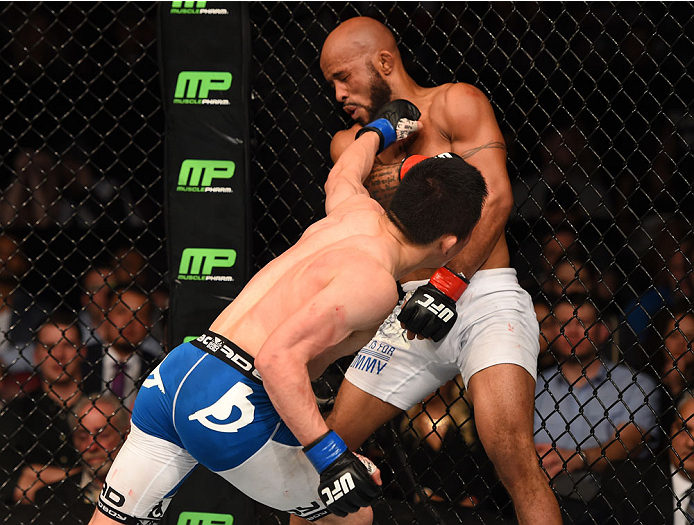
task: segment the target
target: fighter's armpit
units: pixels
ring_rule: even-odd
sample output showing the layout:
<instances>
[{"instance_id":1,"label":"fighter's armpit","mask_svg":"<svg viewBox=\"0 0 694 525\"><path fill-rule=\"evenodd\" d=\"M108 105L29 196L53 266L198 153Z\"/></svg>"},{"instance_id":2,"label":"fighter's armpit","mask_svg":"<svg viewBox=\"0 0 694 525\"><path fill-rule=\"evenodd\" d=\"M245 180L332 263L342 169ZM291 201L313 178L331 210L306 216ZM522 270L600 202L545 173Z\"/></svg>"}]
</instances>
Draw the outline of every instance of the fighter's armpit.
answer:
<instances>
[{"instance_id":1,"label":"fighter's armpit","mask_svg":"<svg viewBox=\"0 0 694 525\"><path fill-rule=\"evenodd\" d=\"M506 146L503 142L499 141L491 141L480 146L467 150L458 153L464 160L471 157L477 153L485 149L497 149L506 150Z\"/></svg>"}]
</instances>

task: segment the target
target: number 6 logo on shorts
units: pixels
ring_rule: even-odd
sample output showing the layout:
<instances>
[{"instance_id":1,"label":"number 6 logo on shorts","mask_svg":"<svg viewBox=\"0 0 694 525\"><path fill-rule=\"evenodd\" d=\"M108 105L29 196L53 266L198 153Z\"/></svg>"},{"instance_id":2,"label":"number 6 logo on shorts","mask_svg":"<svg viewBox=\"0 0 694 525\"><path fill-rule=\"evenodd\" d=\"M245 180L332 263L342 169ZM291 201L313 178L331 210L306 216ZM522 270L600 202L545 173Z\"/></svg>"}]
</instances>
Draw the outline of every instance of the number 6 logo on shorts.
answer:
<instances>
[{"instance_id":1,"label":"number 6 logo on shorts","mask_svg":"<svg viewBox=\"0 0 694 525\"><path fill-rule=\"evenodd\" d=\"M237 383L217 401L209 407L201 409L189 416L189 420L197 420L204 426L212 430L220 432L229 433L237 432L241 428L251 423L254 418L255 408L247 398L254 392L249 386L243 383ZM230 423L221 424L212 422L207 418L210 416L217 420L222 421L226 420L231 414L235 406L241 410L241 416L236 420Z\"/></svg>"}]
</instances>

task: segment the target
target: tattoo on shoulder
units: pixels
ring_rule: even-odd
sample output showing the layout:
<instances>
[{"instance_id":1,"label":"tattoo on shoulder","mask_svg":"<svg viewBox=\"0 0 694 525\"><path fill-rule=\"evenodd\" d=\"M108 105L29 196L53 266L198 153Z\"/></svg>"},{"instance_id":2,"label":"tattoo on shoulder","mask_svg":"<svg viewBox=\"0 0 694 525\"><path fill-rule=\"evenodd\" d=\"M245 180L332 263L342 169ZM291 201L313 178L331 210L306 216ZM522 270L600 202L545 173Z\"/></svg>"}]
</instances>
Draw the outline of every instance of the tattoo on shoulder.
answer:
<instances>
[{"instance_id":1,"label":"tattoo on shoulder","mask_svg":"<svg viewBox=\"0 0 694 525\"><path fill-rule=\"evenodd\" d=\"M487 149L499 149L506 150L506 147L504 143L500 141L490 141L490 142L463 152L462 151L461 156L464 160L472 156L482 150Z\"/></svg>"}]
</instances>

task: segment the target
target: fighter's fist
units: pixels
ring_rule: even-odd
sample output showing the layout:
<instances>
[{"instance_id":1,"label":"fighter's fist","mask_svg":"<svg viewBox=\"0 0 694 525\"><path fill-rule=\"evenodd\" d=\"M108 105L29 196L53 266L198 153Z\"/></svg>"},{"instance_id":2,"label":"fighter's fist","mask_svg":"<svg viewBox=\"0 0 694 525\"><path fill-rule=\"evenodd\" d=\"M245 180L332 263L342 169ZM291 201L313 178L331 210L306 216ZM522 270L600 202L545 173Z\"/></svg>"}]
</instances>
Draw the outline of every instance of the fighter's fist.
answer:
<instances>
[{"instance_id":1,"label":"fighter's fist","mask_svg":"<svg viewBox=\"0 0 694 525\"><path fill-rule=\"evenodd\" d=\"M386 148L398 140L405 138L417 130L417 120L420 118L421 114L417 107L407 100L400 99L388 103L382 107L376 115L373 121L362 128L355 134L358 139L364 132L371 131L378 133L380 140L380 145L377 154L379 154Z\"/></svg>"},{"instance_id":2,"label":"fighter's fist","mask_svg":"<svg viewBox=\"0 0 694 525\"><path fill-rule=\"evenodd\" d=\"M327 508L334 514L340 517L344 517L348 514L358 511L360 507L368 507L378 497L380 490L378 486L371 478L371 474L367 468L357 456L348 450L342 439L334 431L330 431L304 449L305 453L320 475L319 496Z\"/></svg>"},{"instance_id":3,"label":"fighter's fist","mask_svg":"<svg viewBox=\"0 0 694 525\"><path fill-rule=\"evenodd\" d=\"M430 338L436 343L445 337L455 323L457 318L456 303L466 288L468 283L464 277L451 271L445 266L436 271L428 283L419 287L403 306L398 318L406 329L424 338Z\"/></svg>"}]
</instances>

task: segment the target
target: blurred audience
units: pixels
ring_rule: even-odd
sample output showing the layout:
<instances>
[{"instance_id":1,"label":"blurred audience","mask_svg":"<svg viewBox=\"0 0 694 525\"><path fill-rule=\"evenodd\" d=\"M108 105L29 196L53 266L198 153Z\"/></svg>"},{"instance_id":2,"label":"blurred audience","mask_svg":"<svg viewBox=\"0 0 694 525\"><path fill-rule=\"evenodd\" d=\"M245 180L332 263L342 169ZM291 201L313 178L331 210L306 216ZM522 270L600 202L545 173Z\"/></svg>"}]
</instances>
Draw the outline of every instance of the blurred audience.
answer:
<instances>
[{"instance_id":1,"label":"blurred audience","mask_svg":"<svg viewBox=\"0 0 694 525\"><path fill-rule=\"evenodd\" d=\"M673 422L666 430L669 436L667 447L655 458L651 456L622 463L606 475L603 485L603 496L607 502L611 516L605 523L609 525L630 525L638 523L652 525L688 525L694 521L694 499L692 495L692 481L694 477L694 398L690 392L685 392L677 402Z\"/></svg>"},{"instance_id":2,"label":"blurred audience","mask_svg":"<svg viewBox=\"0 0 694 525\"><path fill-rule=\"evenodd\" d=\"M600 160L590 146L586 133L576 124L560 124L549 128L542 138L542 142L539 146L540 160L539 173L534 173L515 180L513 184L514 199L517 205L516 214L533 225L540 221L555 229L563 224L580 225L589 220L595 222L607 222L612 218L611 197L605 175L600 168Z\"/></svg>"},{"instance_id":3,"label":"blurred audience","mask_svg":"<svg viewBox=\"0 0 694 525\"><path fill-rule=\"evenodd\" d=\"M72 509L75 504L86 503L95 505L107 473L129 430L130 423L129 412L124 409L119 399L110 395L90 397L83 397L73 406L68 418L68 425L74 430L71 437L73 444L79 455L79 465L70 476L47 486L37 492L35 502L44 509L46 505L58 505L65 511Z\"/></svg>"},{"instance_id":4,"label":"blurred audience","mask_svg":"<svg viewBox=\"0 0 694 525\"><path fill-rule=\"evenodd\" d=\"M660 338L660 334L653 329L653 321L662 308L674 304L687 298L694 298L694 274L692 270L692 265L694 261L694 239L688 237L680 242L668 235L661 239L653 249L647 260L646 269L651 278L651 284L636 297L631 300L624 308L625 313L626 329L636 338L636 342L643 344L652 344Z\"/></svg>"},{"instance_id":5,"label":"blurred audience","mask_svg":"<svg viewBox=\"0 0 694 525\"><path fill-rule=\"evenodd\" d=\"M662 345L659 352L654 361L659 376L669 398L670 402L678 397L685 388L694 386L694 353L691 345L694 340L694 309L686 302L682 301L671 307L659 317L665 320L662 323Z\"/></svg>"},{"instance_id":6,"label":"blurred audience","mask_svg":"<svg viewBox=\"0 0 694 525\"><path fill-rule=\"evenodd\" d=\"M38 390L16 398L3 409L0 416L0 435L4 444L0 449L0 475L5 479L0 485L0 494L4 501L32 502L36 491L45 485L64 478L76 464L77 454L68 439L71 431L67 419L68 410L83 396L82 385L82 366L85 350L80 341L80 335L74 314L64 311L56 311L37 332L37 342L34 359L41 386Z\"/></svg>"},{"instance_id":7,"label":"blurred audience","mask_svg":"<svg viewBox=\"0 0 694 525\"><path fill-rule=\"evenodd\" d=\"M535 443L542 465L555 490L562 498L562 511L577 523L592 523L592 519L599 519L601 510L597 505L590 505L599 491L601 473L611 463L629 457L637 457L655 426L656 418L649 406L658 406L659 391L655 381L644 374L636 374L624 364L616 364L601 356L601 351L611 339L610 329L601 316L597 300L584 295L572 295L553 300L552 310L559 327L559 334L548 346L557 364L541 371L538 376L536 388L535 427Z\"/></svg>"},{"instance_id":8,"label":"blurred audience","mask_svg":"<svg viewBox=\"0 0 694 525\"><path fill-rule=\"evenodd\" d=\"M135 286L120 286L109 290L107 315L104 323L105 329L106 345L96 350L90 348L89 357L89 364L92 368L85 380L89 391L109 392L121 399L126 407L131 408L138 388L160 359L163 353L158 344L155 351L151 351L152 345L146 345L151 325L151 303L148 297Z\"/></svg>"},{"instance_id":9,"label":"blurred audience","mask_svg":"<svg viewBox=\"0 0 694 525\"><path fill-rule=\"evenodd\" d=\"M0 200L0 226L15 228L46 228L58 226L65 228L91 229L141 227L144 223L135 210L132 198L126 186L103 174L99 177L85 159L72 151L63 151L59 159L46 149L38 150L23 148L13 157L12 165L15 176Z\"/></svg>"},{"instance_id":10,"label":"blurred audience","mask_svg":"<svg viewBox=\"0 0 694 525\"><path fill-rule=\"evenodd\" d=\"M107 265L98 265L86 271L81 282L82 293L80 299L82 309L79 314L80 327L83 341L85 345L90 346L95 344L102 345L105 340L106 322L106 316L109 306L108 302L110 287L115 285L115 278L113 270Z\"/></svg>"},{"instance_id":11,"label":"blurred audience","mask_svg":"<svg viewBox=\"0 0 694 525\"><path fill-rule=\"evenodd\" d=\"M17 394L33 370L34 336L35 331L46 318L47 306L27 291L21 282L29 268L29 264L14 238L6 234L0 234L0 364L6 371L2 379L5 402Z\"/></svg>"}]
</instances>

